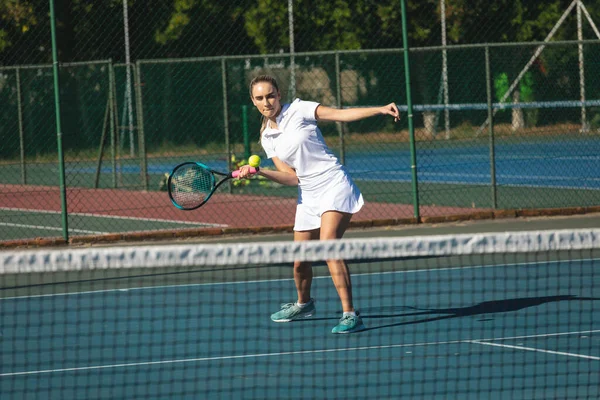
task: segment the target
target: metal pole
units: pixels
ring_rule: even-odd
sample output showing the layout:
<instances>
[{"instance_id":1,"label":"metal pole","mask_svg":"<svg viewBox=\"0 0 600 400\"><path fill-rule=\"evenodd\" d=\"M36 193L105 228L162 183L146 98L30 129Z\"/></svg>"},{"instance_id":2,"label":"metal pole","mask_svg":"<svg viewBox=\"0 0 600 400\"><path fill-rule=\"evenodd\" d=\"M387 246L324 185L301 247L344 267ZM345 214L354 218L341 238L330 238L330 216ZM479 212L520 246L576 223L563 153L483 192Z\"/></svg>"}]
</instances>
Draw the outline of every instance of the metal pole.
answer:
<instances>
[{"instance_id":1,"label":"metal pole","mask_svg":"<svg viewBox=\"0 0 600 400\"><path fill-rule=\"evenodd\" d=\"M335 53L336 87L336 96L338 108L342 108L341 78L339 51ZM345 126L343 122L337 122L337 128L339 137L340 145L340 162L344 165L346 164L345 153Z\"/></svg>"},{"instance_id":2,"label":"metal pole","mask_svg":"<svg viewBox=\"0 0 600 400\"><path fill-rule=\"evenodd\" d=\"M139 150L140 154L140 164L142 184L144 191L149 189L147 157L143 119L144 118L143 111L142 81L140 62L138 60L135 65L135 71L134 76L136 91L137 118Z\"/></svg>"},{"instance_id":3,"label":"metal pole","mask_svg":"<svg viewBox=\"0 0 600 400\"><path fill-rule=\"evenodd\" d=\"M417 173L417 168L416 149L414 132L413 109L411 91L410 68L410 63L408 39L407 29L406 0L401 0L401 6L402 28L404 60L406 88L406 98L408 111L407 113L410 142L411 162L412 189L413 193L413 197L414 217L418 219L420 215Z\"/></svg>"},{"instance_id":4,"label":"metal pole","mask_svg":"<svg viewBox=\"0 0 600 400\"><path fill-rule=\"evenodd\" d=\"M579 66L580 86L580 99L582 103L581 112L581 129L584 133L588 131L587 126L585 101L586 97L585 92L585 86L584 63L584 57L583 46L581 42L583 40L582 25L582 6L581 1L578 1L577 8L577 34L579 43L578 46Z\"/></svg>"},{"instance_id":5,"label":"metal pole","mask_svg":"<svg viewBox=\"0 0 600 400\"><path fill-rule=\"evenodd\" d=\"M96 167L94 183L94 188L97 189L100 183L100 178L104 153L105 141L106 143L107 128L109 124L110 112L110 98L107 98L104 117L100 143L98 153L98 157Z\"/></svg>"},{"instance_id":6,"label":"metal pole","mask_svg":"<svg viewBox=\"0 0 600 400\"><path fill-rule=\"evenodd\" d=\"M251 148L249 135L248 122L248 105L242 105L242 127L244 147L244 158L247 160L251 155Z\"/></svg>"},{"instance_id":7,"label":"metal pole","mask_svg":"<svg viewBox=\"0 0 600 400\"><path fill-rule=\"evenodd\" d=\"M444 94L444 105L448 107L449 101L448 72L447 59L447 49L446 51L447 40L446 23L445 0L440 0L440 6L442 37L442 44L443 48L442 55L443 60L442 67L443 92ZM446 139L450 139L450 112L448 108L444 109L445 119L445 125Z\"/></svg>"},{"instance_id":8,"label":"metal pole","mask_svg":"<svg viewBox=\"0 0 600 400\"><path fill-rule=\"evenodd\" d=\"M545 43L548 43L568 16L575 5L577 5L579 0L573 0L573 1L561 16L550 32L544 40L544 44L538 46L530 59L510 86L507 91L500 100L500 103L504 103L513 92L520 82L523 77L529 70L529 69L537 59L545 48L546 47ZM490 122L488 118L480 127L476 133L477 138L484 129L486 125ZM498 111L495 108L494 114Z\"/></svg>"},{"instance_id":9,"label":"metal pole","mask_svg":"<svg viewBox=\"0 0 600 400\"><path fill-rule=\"evenodd\" d=\"M27 180L26 168L25 151L25 144L22 108L21 79L20 81L20 68L16 66L16 78L17 100L18 123L19 131L20 153L21 175L21 180L22 184L26 184Z\"/></svg>"},{"instance_id":10,"label":"metal pole","mask_svg":"<svg viewBox=\"0 0 600 400\"><path fill-rule=\"evenodd\" d=\"M131 65L129 33L128 12L128 0L123 0L124 35L125 56L126 70L126 87L125 96L126 100L125 105L127 109L127 115L128 119L127 128L129 132L130 146L130 153L131 157L135 157L135 152L133 119L132 96L132 88L131 69L133 66Z\"/></svg>"},{"instance_id":11,"label":"metal pole","mask_svg":"<svg viewBox=\"0 0 600 400\"><path fill-rule=\"evenodd\" d=\"M113 159L115 167L114 171L116 171L116 181L115 188L119 186L124 186L121 160L122 156L120 141L121 139L119 135L118 98L117 93L116 78L116 74L115 70L114 65L111 64L112 74L112 94L113 103L112 110L113 108L114 148L114 157ZM136 87L136 102L137 100L137 93L138 91Z\"/></svg>"},{"instance_id":12,"label":"metal pole","mask_svg":"<svg viewBox=\"0 0 600 400\"><path fill-rule=\"evenodd\" d=\"M589 13L585 7L585 6L581 0L579 4L581 10L584 14L589 23L597 38L600 39L600 31L594 22Z\"/></svg>"},{"instance_id":13,"label":"metal pole","mask_svg":"<svg viewBox=\"0 0 600 400\"><path fill-rule=\"evenodd\" d=\"M294 55L295 51L294 28L293 5L293 0L288 0L288 14L289 30L290 52L290 78L289 101L293 101L296 95L296 87L295 64L295 57Z\"/></svg>"},{"instance_id":14,"label":"metal pole","mask_svg":"<svg viewBox=\"0 0 600 400\"><path fill-rule=\"evenodd\" d=\"M63 150L62 137L61 115L60 98L60 85L56 30L56 20L54 4L54 0L49 0L50 11L51 33L52 48L53 70L54 95L55 105L55 116L57 141L59 176L61 204L62 228L63 238L67 241L69 240L68 225L67 202L65 178L65 167Z\"/></svg>"},{"instance_id":15,"label":"metal pole","mask_svg":"<svg viewBox=\"0 0 600 400\"><path fill-rule=\"evenodd\" d=\"M232 157L230 141L229 122L228 104L227 87L227 65L224 57L221 61L222 92L223 100L223 117L225 140L226 152L227 158L228 168L230 168ZM232 191L232 182L230 179L228 182L228 187L230 194Z\"/></svg>"},{"instance_id":16,"label":"metal pole","mask_svg":"<svg viewBox=\"0 0 600 400\"><path fill-rule=\"evenodd\" d=\"M485 46L486 83L487 105L489 124L489 142L490 164L491 186L491 194L492 208L497 210L497 192L496 181L495 158L495 142L493 122L494 112L493 114L492 97L492 84L490 60L489 50L489 46Z\"/></svg>"},{"instance_id":17,"label":"metal pole","mask_svg":"<svg viewBox=\"0 0 600 400\"><path fill-rule=\"evenodd\" d=\"M115 83L115 76L114 65L111 60L108 67L109 84L108 85L108 96L110 104L109 110L110 118L110 122L109 126L110 132L111 156L112 178L113 188L117 188L118 184L117 175L117 143L115 118L117 110L115 105L116 101L115 98L116 94Z\"/></svg>"}]
</instances>

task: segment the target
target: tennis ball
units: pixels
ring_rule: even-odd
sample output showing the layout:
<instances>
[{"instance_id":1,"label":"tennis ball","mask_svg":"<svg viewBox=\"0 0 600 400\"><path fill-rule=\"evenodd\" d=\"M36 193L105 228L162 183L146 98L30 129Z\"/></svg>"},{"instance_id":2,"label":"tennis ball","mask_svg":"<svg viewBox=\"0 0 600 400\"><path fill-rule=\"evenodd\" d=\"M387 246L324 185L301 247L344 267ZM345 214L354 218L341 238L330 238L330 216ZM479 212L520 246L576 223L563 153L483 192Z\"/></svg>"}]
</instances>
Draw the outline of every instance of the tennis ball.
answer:
<instances>
[{"instance_id":1,"label":"tennis ball","mask_svg":"<svg viewBox=\"0 0 600 400\"><path fill-rule=\"evenodd\" d=\"M251 155L248 160L248 164L252 167L259 167L261 162L261 158L257 155Z\"/></svg>"}]
</instances>

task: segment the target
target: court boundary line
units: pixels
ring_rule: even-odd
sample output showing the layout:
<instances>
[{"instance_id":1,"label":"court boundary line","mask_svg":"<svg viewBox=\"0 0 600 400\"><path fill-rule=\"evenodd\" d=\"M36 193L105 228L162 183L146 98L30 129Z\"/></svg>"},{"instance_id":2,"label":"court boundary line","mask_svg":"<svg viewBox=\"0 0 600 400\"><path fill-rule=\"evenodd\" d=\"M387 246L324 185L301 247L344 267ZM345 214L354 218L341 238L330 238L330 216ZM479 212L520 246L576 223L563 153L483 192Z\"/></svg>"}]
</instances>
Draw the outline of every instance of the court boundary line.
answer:
<instances>
[{"instance_id":1,"label":"court boundary line","mask_svg":"<svg viewBox=\"0 0 600 400\"><path fill-rule=\"evenodd\" d=\"M334 353L352 351L377 350L411 347L416 347L435 346L457 344L483 344L478 341L485 340L501 340L499 339L465 339L462 340L412 343L372 346L348 347L344 348L303 350L286 352L264 353L259 353L235 355L190 358L140 362L97 365L93 365L81 367L77 367L24 371L1 373L0 378L7 377L47 374L84 371L107 369L113 369L145 366L206 362L255 358L275 357L310 354ZM531 335L527 337L547 337L563 335L568 335L588 333L598 333L600 330L589 330L587 331L559 332L552 334Z\"/></svg>"},{"instance_id":2,"label":"court boundary line","mask_svg":"<svg viewBox=\"0 0 600 400\"><path fill-rule=\"evenodd\" d=\"M432 180L423 180L423 182L430 184L441 184L454 185L473 186L490 185L489 180L483 181L459 181L451 179L443 180L445 176L453 175L473 177L476 179L481 178L491 178L482 174L468 174L470 175L436 172L424 172L420 171L420 176L428 177ZM599 191L600 188L585 186L575 186L543 184L544 182L532 184L517 182L510 182L508 183L497 183L498 186L507 187L519 187L554 190L574 190ZM355 180L360 181L392 183L410 183L410 179L409 172L395 172L394 176L403 175L408 177L402 177L393 179L379 178L374 179L362 177L356 173ZM497 178L504 178L508 180L515 178L523 178L520 180L531 179L535 180L539 177L507 175L497 174ZM547 179L551 181L563 180L564 181L576 179L572 177L562 177L558 178ZM386 171L366 171L361 173L362 175L375 173L380 174ZM600 180L595 178L585 178L586 181L590 180L594 183Z\"/></svg>"},{"instance_id":3,"label":"court boundary line","mask_svg":"<svg viewBox=\"0 0 600 400\"><path fill-rule=\"evenodd\" d=\"M12 223L0 222L0 226L4 226L20 228L27 228L43 230L61 231L64 229L61 227L48 226L40 225L20 224ZM85 233L94 234L104 234L107 232L100 231L96 231L86 230L74 228L69 228L69 232Z\"/></svg>"},{"instance_id":4,"label":"court boundary line","mask_svg":"<svg viewBox=\"0 0 600 400\"><path fill-rule=\"evenodd\" d=\"M109 289L90 291L59 293L54 293L26 296L0 297L0 302L7 300L29 299L59 296L83 295L103 293L120 292L125 292L139 290L149 290L171 288L181 288L207 286L230 285L251 284L271 282L276 282L293 281L293 278L278 278L276 279L252 280L248 281L218 282L172 285L148 286ZM499 267L514 267L532 265L537 266L541 264L555 264L567 261L572 262L589 262L600 261L600 258L589 258L589 259L555 260L528 262L491 265L480 265L455 267L435 268L431 268L397 271L369 272L350 275L354 277L412 273L440 271L447 271L471 269L479 269ZM321 279L331 279L330 275L314 276L312 280ZM113 277L117 278L127 279L129 277ZM0 288L0 290L12 290L10 289ZM189 271L192 273L201 271Z\"/></svg>"},{"instance_id":5,"label":"court boundary line","mask_svg":"<svg viewBox=\"0 0 600 400\"><path fill-rule=\"evenodd\" d=\"M489 346L504 348L520 350L526 351L537 352L548 354L561 355L571 357L581 358L595 360L600 362L600 357L590 356L579 354L574 353L562 352L551 350L522 346L511 345L473 340L471 343Z\"/></svg>"},{"instance_id":6,"label":"court boundary line","mask_svg":"<svg viewBox=\"0 0 600 400\"><path fill-rule=\"evenodd\" d=\"M102 214L89 213L69 212L69 216L91 217L98 218L109 218L150 222L173 223L185 225L201 225L198 227L209 228L218 228L220 227L225 228L229 226L224 224L184 221L155 218L149 218L125 216ZM62 214L62 211L47 210L29 209L5 207L0 207L0 211L9 211L26 212L48 214Z\"/></svg>"}]
</instances>

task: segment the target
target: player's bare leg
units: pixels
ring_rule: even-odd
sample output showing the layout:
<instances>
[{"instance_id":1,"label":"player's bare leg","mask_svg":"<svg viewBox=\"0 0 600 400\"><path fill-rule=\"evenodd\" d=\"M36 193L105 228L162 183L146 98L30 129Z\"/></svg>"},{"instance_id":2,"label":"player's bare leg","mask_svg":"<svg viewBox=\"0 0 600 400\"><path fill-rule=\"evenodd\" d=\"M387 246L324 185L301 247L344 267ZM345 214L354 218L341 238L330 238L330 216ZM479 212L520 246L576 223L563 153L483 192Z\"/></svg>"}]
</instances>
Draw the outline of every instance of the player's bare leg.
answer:
<instances>
[{"instance_id":1,"label":"player's bare leg","mask_svg":"<svg viewBox=\"0 0 600 400\"><path fill-rule=\"evenodd\" d=\"M313 276L312 263L308 262L302 262L296 261L294 264L294 279L298 295L298 303L306 303L310 301L311 297L311 292L310 292ZM319 239L319 229L306 231L294 231L294 241L302 241Z\"/></svg>"},{"instance_id":2,"label":"player's bare leg","mask_svg":"<svg viewBox=\"0 0 600 400\"><path fill-rule=\"evenodd\" d=\"M344 312L354 311L352 296L352 288L349 270L344 260L327 260L327 264L333 281L341 301ZM352 218L352 214L335 211L326 211L321 218L321 223L320 240L330 240L342 238Z\"/></svg>"}]
</instances>

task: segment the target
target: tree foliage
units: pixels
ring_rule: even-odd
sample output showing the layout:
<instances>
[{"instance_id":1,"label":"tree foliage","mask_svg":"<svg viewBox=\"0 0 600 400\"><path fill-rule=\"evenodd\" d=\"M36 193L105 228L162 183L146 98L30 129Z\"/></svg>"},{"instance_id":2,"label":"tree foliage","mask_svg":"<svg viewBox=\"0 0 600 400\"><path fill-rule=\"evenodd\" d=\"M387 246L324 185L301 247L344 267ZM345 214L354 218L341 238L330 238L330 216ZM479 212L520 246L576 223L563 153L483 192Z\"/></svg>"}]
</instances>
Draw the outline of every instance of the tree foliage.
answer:
<instances>
[{"instance_id":1,"label":"tree foliage","mask_svg":"<svg viewBox=\"0 0 600 400\"><path fill-rule=\"evenodd\" d=\"M230 2L207 0L128 0L131 51L134 58L194 57L220 55L289 52L290 47L288 2L280 0L239 0ZM294 0L293 5L295 51L341 50L402 47L402 28L399 0ZM551 0L543 2L533 2L526 0L445 0L448 44L543 40L573 0ZM55 0L61 61L70 61L111 58L117 61L124 61L123 0ZM49 0L0 0L0 57L3 64L24 64L50 61ZM411 0L406 3L410 46L431 46L441 44L440 0ZM556 34L555 39L576 39L574 13ZM597 19L600 14L600 5L593 2L585 5L592 17ZM594 33L586 22L585 32L588 38L594 38Z\"/></svg>"}]
</instances>

